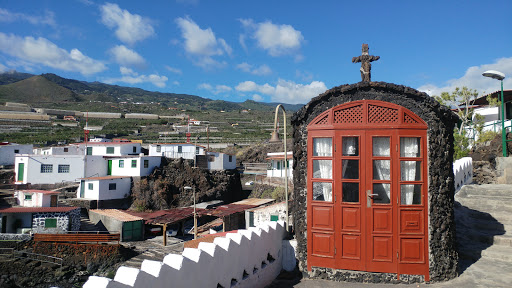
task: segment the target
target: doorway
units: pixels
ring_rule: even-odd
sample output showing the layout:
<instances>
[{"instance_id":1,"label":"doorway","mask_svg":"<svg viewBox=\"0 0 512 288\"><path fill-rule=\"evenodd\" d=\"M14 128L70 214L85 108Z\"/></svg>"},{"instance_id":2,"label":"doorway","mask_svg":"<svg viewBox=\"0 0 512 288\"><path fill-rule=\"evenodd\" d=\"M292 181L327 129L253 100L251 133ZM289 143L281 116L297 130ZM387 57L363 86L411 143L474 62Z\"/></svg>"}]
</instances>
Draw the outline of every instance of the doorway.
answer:
<instances>
[{"instance_id":1,"label":"doorway","mask_svg":"<svg viewBox=\"0 0 512 288\"><path fill-rule=\"evenodd\" d=\"M317 117L308 128L308 175L308 270L313 266L349 270L387 273L425 275L428 279L428 258L426 206L427 199L426 142L426 126L421 119L403 107L385 102L368 100L348 103L333 108ZM324 121L316 122L330 112L334 123Z\"/></svg>"}]
</instances>

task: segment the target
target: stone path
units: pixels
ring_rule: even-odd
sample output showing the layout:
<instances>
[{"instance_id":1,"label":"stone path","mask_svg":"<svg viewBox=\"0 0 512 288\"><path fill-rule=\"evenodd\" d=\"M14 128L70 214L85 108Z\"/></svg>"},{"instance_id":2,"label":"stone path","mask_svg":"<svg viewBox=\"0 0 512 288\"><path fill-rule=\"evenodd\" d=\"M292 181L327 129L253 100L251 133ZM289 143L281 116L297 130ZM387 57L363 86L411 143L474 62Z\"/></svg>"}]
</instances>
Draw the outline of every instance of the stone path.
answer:
<instances>
[{"instance_id":1,"label":"stone path","mask_svg":"<svg viewBox=\"0 0 512 288\"><path fill-rule=\"evenodd\" d=\"M277 287L299 287L303 288L324 287L347 287L351 288L366 287L457 287L465 288L474 287L512 287L512 185L504 184L487 184L483 185L465 185L455 196L456 203L455 212L457 236L459 247L460 277L446 282L426 284L373 284L337 282L322 280L303 279L292 281L280 281Z\"/></svg>"},{"instance_id":2,"label":"stone path","mask_svg":"<svg viewBox=\"0 0 512 288\"><path fill-rule=\"evenodd\" d=\"M147 259L162 262L165 256L169 254L182 254L184 242L180 239L172 237L168 237L167 242L167 246L163 246L163 241L162 236L158 236L151 239L144 241L139 241L129 242L129 246L134 246L136 251L140 252L141 254L126 261L119 266L133 267L134 268L140 269L143 261Z\"/></svg>"}]
</instances>

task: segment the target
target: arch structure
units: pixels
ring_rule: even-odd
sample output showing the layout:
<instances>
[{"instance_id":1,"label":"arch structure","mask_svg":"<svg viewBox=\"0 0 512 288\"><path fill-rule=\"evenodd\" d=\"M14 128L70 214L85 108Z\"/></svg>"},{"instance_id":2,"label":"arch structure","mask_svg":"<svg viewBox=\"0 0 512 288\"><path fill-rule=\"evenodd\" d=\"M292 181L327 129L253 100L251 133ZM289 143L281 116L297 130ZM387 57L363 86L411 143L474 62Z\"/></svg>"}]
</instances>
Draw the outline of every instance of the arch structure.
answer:
<instances>
[{"instance_id":1,"label":"arch structure","mask_svg":"<svg viewBox=\"0 0 512 288\"><path fill-rule=\"evenodd\" d=\"M336 87L318 96L292 116L292 125L294 132L294 167L293 216L296 237L298 241L297 254L300 269L312 277L326 277L335 280L354 279L363 282L408 282L450 279L456 276L457 258L455 247L455 228L453 211L454 193L452 164L453 156L453 127L456 119L450 110L440 105L426 94L407 87L381 82L360 83Z\"/></svg>"}]
</instances>

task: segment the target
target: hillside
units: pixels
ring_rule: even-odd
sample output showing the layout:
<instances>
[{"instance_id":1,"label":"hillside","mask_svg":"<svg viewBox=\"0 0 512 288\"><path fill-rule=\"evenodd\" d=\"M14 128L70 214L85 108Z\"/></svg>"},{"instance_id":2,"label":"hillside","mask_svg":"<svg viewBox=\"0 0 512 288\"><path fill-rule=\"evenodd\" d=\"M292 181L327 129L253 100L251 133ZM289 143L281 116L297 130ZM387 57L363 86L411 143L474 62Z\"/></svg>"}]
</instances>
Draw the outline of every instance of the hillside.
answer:
<instances>
[{"instance_id":1,"label":"hillside","mask_svg":"<svg viewBox=\"0 0 512 288\"><path fill-rule=\"evenodd\" d=\"M259 111L272 111L278 103L265 103L249 100L240 103L220 100L213 100L193 95L147 91L139 88L127 87L96 82L89 82L63 78L54 74L44 74L37 76L31 74L12 71L0 74L0 102L10 101L30 104L41 103L83 102L96 101L117 103L122 102L143 103L158 102L162 105L181 109L198 110L233 111L247 109ZM296 112L302 105L284 104L285 109Z\"/></svg>"}]
</instances>

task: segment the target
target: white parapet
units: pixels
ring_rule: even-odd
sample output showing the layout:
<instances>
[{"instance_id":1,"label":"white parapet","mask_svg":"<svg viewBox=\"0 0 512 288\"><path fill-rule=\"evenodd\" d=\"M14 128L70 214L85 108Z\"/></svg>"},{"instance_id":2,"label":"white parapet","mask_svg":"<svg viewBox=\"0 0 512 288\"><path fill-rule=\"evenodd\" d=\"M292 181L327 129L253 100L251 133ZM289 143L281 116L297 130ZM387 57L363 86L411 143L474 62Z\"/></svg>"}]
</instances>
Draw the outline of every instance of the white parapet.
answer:
<instances>
[{"instance_id":1,"label":"white parapet","mask_svg":"<svg viewBox=\"0 0 512 288\"><path fill-rule=\"evenodd\" d=\"M181 255L172 254L166 255L162 262L147 260L143 262L140 270L135 268L119 267L113 280L103 277L91 276L83 287L89 288L142 287L219 287L264 287L270 284L278 275L283 267L283 239L286 233L283 221L278 222L267 222L257 227L226 234L226 236L215 238L213 243L200 243L197 249L193 248L186 248Z\"/></svg>"},{"instance_id":2,"label":"white parapet","mask_svg":"<svg viewBox=\"0 0 512 288\"><path fill-rule=\"evenodd\" d=\"M455 191L457 191L464 185L472 183L473 168L472 163L472 158L470 157L464 157L455 161L453 164L454 181Z\"/></svg>"}]
</instances>

